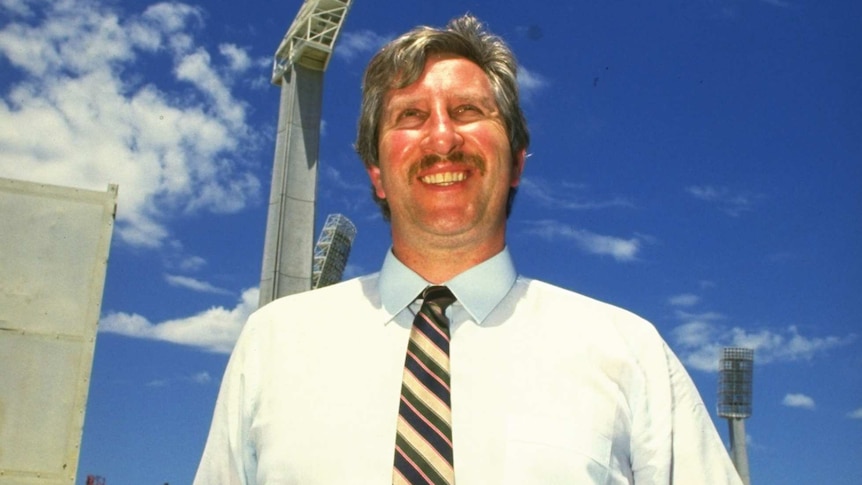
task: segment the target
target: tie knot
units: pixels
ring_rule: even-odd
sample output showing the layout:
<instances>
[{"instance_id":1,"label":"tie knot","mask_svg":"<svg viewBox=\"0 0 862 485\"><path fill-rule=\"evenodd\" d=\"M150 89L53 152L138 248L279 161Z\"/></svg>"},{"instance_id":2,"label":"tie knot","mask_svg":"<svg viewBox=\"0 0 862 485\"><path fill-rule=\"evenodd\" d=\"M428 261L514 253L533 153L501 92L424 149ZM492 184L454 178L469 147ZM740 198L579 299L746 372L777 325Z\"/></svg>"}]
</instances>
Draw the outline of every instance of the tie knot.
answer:
<instances>
[{"instance_id":1,"label":"tie knot","mask_svg":"<svg viewBox=\"0 0 862 485\"><path fill-rule=\"evenodd\" d=\"M436 286L429 286L423 290L421 296L423 300L423 305L428 304L433 304L439 307L440 311L442 312L456 300L456 298L447 286L434 285Z\"/></svg>"}]
</instances>

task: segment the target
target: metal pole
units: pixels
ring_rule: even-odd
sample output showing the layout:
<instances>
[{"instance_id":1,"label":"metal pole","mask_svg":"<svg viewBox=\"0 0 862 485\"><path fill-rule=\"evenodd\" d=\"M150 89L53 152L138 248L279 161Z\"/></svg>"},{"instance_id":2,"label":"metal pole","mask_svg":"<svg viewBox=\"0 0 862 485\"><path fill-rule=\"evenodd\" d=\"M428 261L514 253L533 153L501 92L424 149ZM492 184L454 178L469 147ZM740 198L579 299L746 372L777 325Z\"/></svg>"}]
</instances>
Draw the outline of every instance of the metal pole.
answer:
<instances>
[{"instance_id":1,"label":"metal pole","mask_svg":"<svg viewBox=\"0 0 862 485\"><path fill-rule=\"evenodd\" d=\"M279 297L310 290L313 258L315 208L319 143L319 132L322 104L323 72L310 69L300 65L291 65L282 80L279 118L269 207L261 276L259 306L263 305Z\"/></svg>"},{"instance_id":2,"label":"metal pole","mask_svg":"<svg viewBox=\"0 0 862 485\"><path fill-rule=\"evenodd\" d=\"M736 469L744 485L750 485L750 476L746 444L746 440L745 423L743 419L732 419L728 419L730 443L730 455Z\"/></svg>"},{"instance_id":3,"label":"metal pole","mask_svg":"<svg viewBox=\"0 0 862 485\"><path fill-rule=\"evenodd\" d=\"M315 209L323 82L323 75L352 0L304 0L300 10L278 48L274 57L272 83L281 86L279 117L268 215L261 274L259 307L279 297L310 290L312 283Z\"/></svg>"}]
</instances>

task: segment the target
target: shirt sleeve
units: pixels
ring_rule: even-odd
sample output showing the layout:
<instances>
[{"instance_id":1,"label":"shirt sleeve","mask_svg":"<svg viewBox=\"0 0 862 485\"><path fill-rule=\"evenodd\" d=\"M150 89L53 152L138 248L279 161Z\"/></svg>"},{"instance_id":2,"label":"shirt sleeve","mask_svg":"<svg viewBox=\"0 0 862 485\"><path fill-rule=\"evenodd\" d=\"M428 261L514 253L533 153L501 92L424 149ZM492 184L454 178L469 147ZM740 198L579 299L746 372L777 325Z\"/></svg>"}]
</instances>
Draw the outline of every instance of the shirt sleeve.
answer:
<instances>
[{"instance_id":1,"label":"shirt sleeve","mask_svg":"<svg viewBox=\"0 0 862 485\"><path fill-rule=\"evenodd\" d=\"M633 330L634 337L629 341L638 359L639 376L629 394L632 424L631 444L632 482L636 485L670 485L687 484L710 485L743 485L694 383L682 364L664 340L653 329L647 334Z\"/></svg>"},{"instance_id":2,"label":"shirt sleeve","mask_svg":"<svg viewBox=\"0 0 862 485\"><path fill-rule=\"evenodd\" d=\"M228 362L218 396L208 437L193 485L255 485L257 465L256 454L249 432L255 392L257 384L255 377L253 357L258 353L254 350L252 325L247 324Z\"/></svg>"},{"instance_id":3,"label":"shirt sleeve","mask_svg":"<svg viewBox=\"0 0 862 485\"><path fill-rule=\"evenodd\" d=\"M672 464L671 483L680 484L688 483L742 485L741 480L692 380L675 354L665 344L664 348L669 376L672 404Z\"/></svg>"}]
</instances>

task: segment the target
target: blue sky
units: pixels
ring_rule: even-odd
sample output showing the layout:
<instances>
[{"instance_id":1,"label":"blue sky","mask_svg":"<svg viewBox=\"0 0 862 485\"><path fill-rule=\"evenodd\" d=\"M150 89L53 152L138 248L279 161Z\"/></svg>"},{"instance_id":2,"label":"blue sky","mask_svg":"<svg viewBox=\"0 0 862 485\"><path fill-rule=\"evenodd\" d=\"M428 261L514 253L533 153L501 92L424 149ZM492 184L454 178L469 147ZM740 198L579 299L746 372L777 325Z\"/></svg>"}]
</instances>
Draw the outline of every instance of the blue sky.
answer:
<instances>
[{"instance_id":1,"label":"blue sky","mask_svg":"<svg viewBox=\"0 0 862 485\"><path fill-rule=\"evenodd\" d=\"M710 409L715 410L717 352L726 345L755 348L754 414L747 424L752 482L760 484L862 484L862 339L858 317L862 312L862 222L862 3L836 0L658 0L653 2L457 1L356 0L326 74L318 196L318 228L329 213L345 213L358 227L347 276L376 271L388 246L388 229L370 198L369 184L352 148L362 69L376 47L417 23L437 25L470 10L509 41L524 67L520 80L533 139L524 180L510 223L508 242L520 272L623 306L651 320L686 364ZM0 176L102 190L110 183L119 183L119 208L109 263L78 475L101 474L111 484L189 483L195 471L228 352L247 315L256 306L279 92L269 81L271 58L302 2L226 1L159 3L141 0L0 0ZM727 426L712 413L722 436Z\"/></svg>"}]
</instances>

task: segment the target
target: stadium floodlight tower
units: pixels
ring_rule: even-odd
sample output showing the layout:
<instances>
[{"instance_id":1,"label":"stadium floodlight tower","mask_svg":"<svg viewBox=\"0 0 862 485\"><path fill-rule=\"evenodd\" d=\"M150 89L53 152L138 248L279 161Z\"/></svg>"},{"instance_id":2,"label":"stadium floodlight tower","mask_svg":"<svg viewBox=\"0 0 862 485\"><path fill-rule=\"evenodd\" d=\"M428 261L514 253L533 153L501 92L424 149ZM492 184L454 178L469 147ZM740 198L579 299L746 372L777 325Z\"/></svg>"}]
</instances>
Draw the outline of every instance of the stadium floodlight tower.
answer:
<instances>
[{"instance_id":1,"label":"stadium floodlight tower","mask_svg":"<svg viewBox=\"0 0 862 485\"><path fill-rule=\"evenodd\" d=\"M356 227L347 217L341 214L330 214L327 218L314 250L314 261L312 275L312 288L320 288L334 284L341 280L349 255L353 240L356 234Z\"/></svg>"},{"instance_id":2,"label":"stadium floodlight tower","mask_svg":"<svg viewBox=\"0 0 862 485\"><path fill-rule=\"evenodd\" d=\"M728 420L730 437L730 454L737 471L745 485L750 485L750 478L746 445L746 437L744 420L752 415L752 387L754 352L751 348L723 348L723 353L720 363L718 415Z\"/></svg>"},{"instance_id":3,"label":"stadium floodlight tower","mask_svg":"<svg viewBox=\"0 0 862 485\"><path fill-rule=\"evenodd\" d=\"M352 0L305 0L274 56L272 83L281 87L279 116L261 276L259 305L263 305L279 297L308 290L311 286L316 192L323 81L323 76Z\"/></svg>"}]
</instances>

